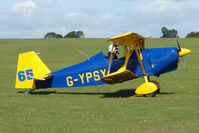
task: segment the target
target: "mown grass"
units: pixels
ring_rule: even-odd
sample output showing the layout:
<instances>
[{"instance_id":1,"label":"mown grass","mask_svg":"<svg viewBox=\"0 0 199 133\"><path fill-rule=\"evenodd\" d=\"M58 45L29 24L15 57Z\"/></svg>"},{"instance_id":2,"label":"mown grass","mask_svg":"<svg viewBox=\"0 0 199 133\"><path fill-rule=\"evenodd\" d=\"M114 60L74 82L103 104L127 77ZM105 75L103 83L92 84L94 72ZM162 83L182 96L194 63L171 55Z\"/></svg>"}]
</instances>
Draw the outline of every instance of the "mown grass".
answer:
<instances>
[{"instance_id":1,"label":"mown grass","mask_svg":"<svg viewBox=\"0 0 199 133\"><path fill-rule=\"evenodd\" d=\"M133 95L133 90L141 84L145 80L141 79L137 79L125 82L121 84L97 86L77 88L60 88L54 89L38 90L29 95L24 94L14 88L17 63L17 57L19 53L33 50L41 53L40 56L49 68L53 71L78 63L87 59L86 56L82 55L75 50L77 48L84 52L90 57L101 51L107 52L108 44L105 39L57 39L53 40L35 39L6 39L0 41L0 93L0 133L41 133L45 132L54 133L66 132L71 133L107 133L114 132L119 133L123 132L127 133L131 132L138 133L163 133L167 132L174 133L195 133L199 132L199 108L198 104L199 98L199 79L198 75L199 71L199 39L179 39L182 47L191 49L192 53L184 57L186 64L186 69L184 70L181 62L179 62L179 67L177 71L162 75L158 78L153 76L152 79L160 82L161 86L161 93L154 98L147 98L137 95ZM176 39L148 39L145 46L149 48L155 47L176 46Z\"/></svg>"}]
</instances>

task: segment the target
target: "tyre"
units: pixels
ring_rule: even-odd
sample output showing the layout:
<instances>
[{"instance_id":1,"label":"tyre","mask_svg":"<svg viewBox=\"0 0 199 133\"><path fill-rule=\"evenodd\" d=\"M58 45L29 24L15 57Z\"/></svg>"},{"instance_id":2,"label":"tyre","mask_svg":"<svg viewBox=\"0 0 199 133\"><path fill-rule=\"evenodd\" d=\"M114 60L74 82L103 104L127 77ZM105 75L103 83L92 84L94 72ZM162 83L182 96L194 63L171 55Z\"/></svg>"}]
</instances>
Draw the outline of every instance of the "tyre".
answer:
<instances>
[{"instance_id":1,"label":"tyre","mask_svg":"<svg viewBox=\"0 0 199 133\"><path fill-rule=\"evenodd\" d=\"M156 90L156 91L152 93L142 95L145 97L155 97L157 93L158 90Z\"/></svg>"},{"instance_id":2,"label":"tyre","mask_svg":"<svg viewBox=\"0 0 199 133\"><path fill-rule=\"evenodd\" d=\"M151 81L151 82L155 83L158 89L156 92L159 94L160 92L160 86L159 82L155 81Z\"/></svg>"}]
</instances>

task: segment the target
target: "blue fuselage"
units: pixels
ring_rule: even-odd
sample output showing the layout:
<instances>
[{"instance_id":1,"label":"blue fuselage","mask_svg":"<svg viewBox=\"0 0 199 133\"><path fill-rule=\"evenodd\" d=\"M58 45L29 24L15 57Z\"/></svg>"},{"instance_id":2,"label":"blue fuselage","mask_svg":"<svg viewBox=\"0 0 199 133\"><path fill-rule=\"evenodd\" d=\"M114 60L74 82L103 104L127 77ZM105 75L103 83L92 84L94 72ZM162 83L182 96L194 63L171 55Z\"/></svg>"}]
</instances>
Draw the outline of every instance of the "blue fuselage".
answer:
<instances>
[{"instance_id":1,"label":"blue fuselage","mask_svg":"<svg viewBox=\"0 0 199 133\"><path fill-rule=\"evenodd\" d=\"M107 75L108 70L109 60L104 56L103 52L100 52L100 53L81 63L66 68L50 73L54 76L44 81L39 81L41 80L36 81L36 88L47 88L68 87L74 87L89 86L107 84L101 80L100 79L106 75ZM147 76L156 75L154 76L159 76L160 74L176 70L178 65L178 56L177 47L165 47L163 48L157 48L143 49L142 52L143 59L142 62ZM138 78L144 76L140 65L136 55L135 52L133 52L127 66L127 69L136 74ZM111 73L116 71L123 66L125 59L125 57L121 58L119 58L112 61L111 65L110 72Z\"/></svg>"}]
</instances>

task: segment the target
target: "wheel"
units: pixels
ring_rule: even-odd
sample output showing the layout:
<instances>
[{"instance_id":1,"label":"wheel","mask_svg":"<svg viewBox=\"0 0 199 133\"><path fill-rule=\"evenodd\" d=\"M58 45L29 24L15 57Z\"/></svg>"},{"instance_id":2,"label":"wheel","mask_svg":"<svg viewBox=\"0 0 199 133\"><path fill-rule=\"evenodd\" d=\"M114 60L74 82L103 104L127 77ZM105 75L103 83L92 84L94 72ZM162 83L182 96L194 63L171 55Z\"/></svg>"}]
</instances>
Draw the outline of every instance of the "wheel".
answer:
<instances>
[{"instance_id":1,"label":"wheel","mask_svg":"<svg viewBox=\"0 0 199 133\"><path fill-rule=\"evenodd\" d=\"M145 97L155 97L158 91L157 89L156 91L152 93L142 95Z\"/></svg>"},{"instance_id":2,"label":"wheel","mask_svg":"<svg viewBox=\"0 0 199 133\"><path fill-rule=\"evenodd\" d=\"M158 89L156 92L159 94L160 92L160 86L159 82L155 81L151 81L151 82L155 83Z\"/></svg>"},{"instance_id":3,"label":"wheel","mask_svg":"<svg viewBox=\"0 0 199 133\"><path fill-rule=\"evenodd\" d=\"M159 95L160 91L160 88L158 88L157 92Z\"/></svg>"}]
</instances>

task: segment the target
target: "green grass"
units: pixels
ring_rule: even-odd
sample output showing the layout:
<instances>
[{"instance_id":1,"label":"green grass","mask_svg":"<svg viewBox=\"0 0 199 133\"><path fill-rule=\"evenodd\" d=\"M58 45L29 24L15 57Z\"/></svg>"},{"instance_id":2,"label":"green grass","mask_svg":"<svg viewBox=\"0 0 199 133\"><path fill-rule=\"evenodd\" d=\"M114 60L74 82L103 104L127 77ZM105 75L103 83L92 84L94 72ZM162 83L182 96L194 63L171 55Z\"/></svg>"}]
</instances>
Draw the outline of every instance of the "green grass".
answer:
<instances>
[{"instance_id":1,"label":"green grass","mask_svg":"<svg viewBox=\"0 0 199 133\"><path fill-rule=\"evenodd\" d=\"M50 133L94 133L133 133L163 133L167 132L174 133L195 133L199 132L199 107L198 103L199 99L199 51L199 39L179 39L182 47L191 49L192 53L184 57L186 64L185 71L180 61L178 70L170 73L164 74L159 77L152 77L152 79L160 82L161 88L161 93L154 98L146 98L132 93L134 89L145 81L142 79L137 79L125 82L121 84L97 86L77 88L63 88L40 90L35 91L33 94L29 95L24 94L14 88L17 63L17 57L19 53L33 50L41 53L40 56L50 69L53 71L78 63L87 59L86 57L77 52L74 48L80 49L90 57L101 51L107 52L108 44L105 39L59 39L55 40L33 39L8 39L4 40L0 40L0 92L0 133ZM145 46L149 48L153 47L176 46L175 39L148 39Z\"/></svg>"}]
</instances>

